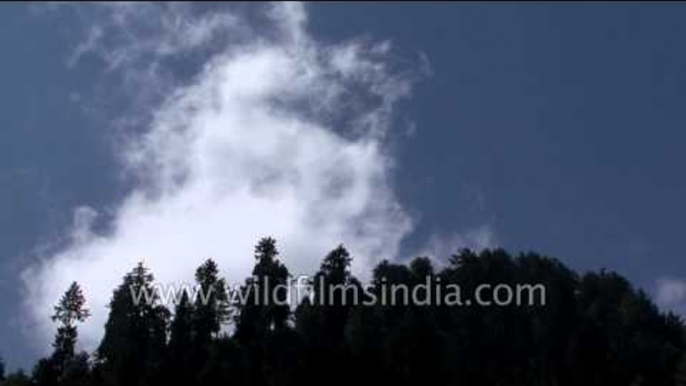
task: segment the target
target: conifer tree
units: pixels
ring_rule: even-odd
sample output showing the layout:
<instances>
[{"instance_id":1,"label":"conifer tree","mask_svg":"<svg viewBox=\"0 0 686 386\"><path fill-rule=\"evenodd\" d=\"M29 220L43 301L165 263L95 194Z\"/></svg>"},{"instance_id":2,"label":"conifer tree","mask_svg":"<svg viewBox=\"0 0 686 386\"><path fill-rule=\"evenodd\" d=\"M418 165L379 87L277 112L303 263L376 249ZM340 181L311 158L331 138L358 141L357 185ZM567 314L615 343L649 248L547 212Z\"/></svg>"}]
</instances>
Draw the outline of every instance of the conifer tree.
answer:
<instances>
[{"instance_id":1,"label":"conifer tree","mask_svg":"<svg viewBox=\"0 0 686 386\"><path fill-rule=\"evenodd\" d=\"M219 277L219 269L216 263L210 258L196 270L195 279L198 286L199 292L195 302L193 323L195 332L195 338L198 344L204 345L208 344L212 337L219 333L222 326L230 317L231 313L228 302L228 295L226 291L226 284L224 279Z\"/></svg>"},{"instance_id":2,"label":"conifer tree","mask_svg":"<svg viewBox=\"0 0 686 386\"><path fill-rule=\"evenodd\" d=\"M211 348L219 334L223 325L230 317L230 308L228 302L228 296L224 279L219 276L219 268L213 260L209 259L202 264L195 272L195 278L197 289L194 305L180 303L180 317L174 327L177 329L176 334L182 334L182 329L187 327L183 325L188 322L185 318L190 316L190 343L185 348L189 361L188 365L191 373L199 374L207 364ZM179 340L187 337L178 336Z\"/></svg>"},{"instance_id":3,"label":"conifer tree","mask_svg":"<svg viewBox=\"0 0 686 386\"><path fill-rule=\"evenodd\" d=\"M191 300L189 292L182 294L170 325L168 311L161 305L150 272L140 263L114 292L104 335L93 367L86 353L76 353L77 324L89 316L82 291L75 282L55 306L54 321L59 323L52 356L37 361L30 378L20 370L4 377L4 364L0 358L0 386L176 386L249 385L254 386L382 384L417 385L431 378L432 385L599 386L608 384L672 386L686 384L686 332L682 318L661 312L646 294L616 273L603 271L579 276L557 260L532 253L514 256L503 250L459 251L444 269L437 270L428 258L418 258L407 264L382 261L373 271L370 293L378 299L376 304L353 305L354 288L362 289L350 271L351 255L341 246L328 253L316 274L314 298L301 304L295 312L295 329L290 328L288 305L274 303L287 294L278 292L272 297L276 285L288 282L288 269L279 261L274 239L261 239L255 250L255 267L242 295L248 295L235 318L237 325L234 337L220 333L228 315L218 267L209 259L195 273L204 300ZM397 284L411 292L428 282L442 283L443 290L449 292L449 285L459 285L462 299L473 299L478 284L544 284L544 305L448 306L446 295L431 294L432 305L409 304L379 305L384 294L388 303Z\"/></svg>"},{"instance_id":4,"label":"conifer tree","mask_svg":"<svg viewBox=\"0 0 686 386\"><path fill-rule=\"evenodd\" d=\"M62 373L66 368L68 364L75 356L75 349L78 333L75 323L84 321L90 316L90 312L85 306L86 301L83 292L78 283L73 282L54 308L54 312L52 320L60 323L53 345L54 351L51 359L58 373Z\"/></svg>"},{"instance_id":5,"label":"conifer tree","mask_svg":"<svg viewBox=\"0 0 686 386\"><path fill-rule=\"evenodd\" d=\"M186 386L191 385L194 371L191 367L191 356L193 345L193 327L194 307L190 300L187 292L183 291L180 299L175 308L174 316L170 326L170 336L167 351L167 363L166 370L167 376L167 383L173 385Z\"/></svg>"},{"instance_id":6,"label":"conifer tree","mask_svg":"<svg viewBox=\"0 0 686 386\"><path fill-rule=\"evenodd\" d=\"M276 242L271 236L260 240L255 249L255 264L252 277L247 280L243 289L245 302L239 305L240 311L236 319L236 335L241 343L248 345L262 340L269 331L286 326L290 313L290 307L287 303L287 290L285 286L288 282L289 274L288 269L277 258L279 253L276 247Z\"/></svg>"},{"instance_id":7,"label":"conifer tree","mask_svg":"<svg viewBox=\"0 0 686 386\"><path fill-rule=\"evenodd\" d=\"M297 321L298 330L304 333L309 347L309 355L307 359L307 366L311 369L306 382L310 384L318 384L327 374L336 373L336 377L331 379L329 383L333 385L340 385L348 383L351 373L345 370L350 366L350 360L345 342L345 330L351 311L355 306L355 300L361 300L361 287L350 271L352 259L348 251L341 245L329 252L322 262L320 268L313 278L313 288L314 292L312 304L304 303L298 309L299 316L303 318Z\"/></svg>"},{"instance_id":8,"label":"conifer tree","mask_svg":"<svg viewBox=\"0 0 686 386\"><path fill-rule=\"evenodd\" d=\"M323 335L319 338L320 342L335 346L342 342L344 330L350 311L353 307L356 299L361 300L361 290L358 280L351 274L350 267L352 258L344 246L340 245L329 253L324 259L319 270L314 277L314 307L320 313L319 317L322 323Z\"/></svg>"},{"instance_id":9,"label":"conifer tree","mask_svg":"<svg viewBox=\"0 0 686 386\"><path fill-rule=\"evenodd\" d=\"M287 301L287 284L289 276L288 270L277 258L279 253L274 238L267 237L260 240L255 249L255 264L252 274L242 289L244 301L239 306L239 312L236 318L236 332L235 336L239 343L246 351L248 360L246 366L246 383L256 385L261 385L267 382L264 359L266 354L264 349L275 333L280 334L287 326L287 322L290 312L290 307Z\"/></svg>"},{"instance_id":10,"label":"conifer tree","mask_svg":"<svg viewBox=\"0 0 686 386\"><path fill-rule=\"evenodd\" d=\"M140 262L133 270L125 275L123 282L114 292L110 305L110 314L105 327L105 334L97 352L99 365L107 384L135 386L156 383L160 376L167 336L166 334L169 316L169 311L159 303L159 295L153 288L154 277Z\"/></svg>"}]
</instances>

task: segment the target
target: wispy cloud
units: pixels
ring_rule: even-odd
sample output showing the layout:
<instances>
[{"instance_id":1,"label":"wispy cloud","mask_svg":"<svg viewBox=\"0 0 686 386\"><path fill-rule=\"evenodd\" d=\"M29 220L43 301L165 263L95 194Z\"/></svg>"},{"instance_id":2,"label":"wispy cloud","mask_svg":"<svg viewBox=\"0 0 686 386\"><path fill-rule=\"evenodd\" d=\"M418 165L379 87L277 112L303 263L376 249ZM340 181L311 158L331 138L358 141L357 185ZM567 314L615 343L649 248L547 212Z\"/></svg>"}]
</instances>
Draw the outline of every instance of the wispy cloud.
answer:
<instances>
[{"instance_id":1,"label":"wispy cloud","mask_svg":"<svg viewBox=\"0 0 686 386\"><path fill-rule=\"evenodd\" d=\"M115 207L108 231L98 232L92 227L103 209L83 207L76 210L67 245L24 271L29 328L42 345L53 332L48 317L52 305L73 279L82 282L94 315L82 331L85 347L93 349L101 334L112 289L137 261L144 260L161 282L190 282L194 268L209 257L217 260L230 280L240 281L251 272L253 244L264 235L276 236L285 261L294 273L314 271L326 251L344 242L355 256L354 269L360 273L380 259L393 259L398 253L400 242L412 229L412 219L400 205L388 181L393 163L385 144L397 100L409 95L412 78L389 67L391 44L354 41L333 45L321 44L307 32L307 12L300 3L265 7L259 29L229 8L218 12L197 12L189 6L129 5L99 7L70 61L75 68L88 57L99 57L110 71L134 74L146 87L159 86L166 96L160 102L149 106L151 119L136 122L146 122L144 129L129 134L119 150L124 171L136 176L137 186ZM207 60L191 82L171 82L157 75L168 58L206 50Z\"/></svg>"},{"instance_id":2,"label":"wispy cloud","mask_svg":"<svg viewBox=\"0 0 686 386\"><path fill-rule=\"evenodd\" d=\"M428 256L435 258L439 262L444 261L451 256L455 254L461 249L466 248L478 251L489 248L494 248L498 246L496 236L491 226L483 225L483 226L461 232L457 232L445 234L435 234L431 236L425 246L417 255Z\"/></svg>"},{"instance_id":3,"label":"wispy cloud","mask_svg":"<svg viewBox=\"0 0 686 386\"><path fill-rule=\"evenodd\" d=\"M686 280L678 278L668 277L664 277L657 280L655 291L655 301L663 310L672 311L686 316Z\"/></svg>"},{"instance_id":4,"label":"wispy cloud","mask_svg":"<svg viewBox=\"0 0 686 386\"><path fill-rule=\"evenodd\" d=\"M189 3L170 3L166 4L144 3L123 3L117 3L69 8L82 18L90 20L86 28L85 38L78 43L68 59L68 63L74 67L84 56L96 54L103 60L110 71L128 67L137 62L152 59L152 63L161 58L170 57L190 52L216 44L227 41L227 35L234 36L249 33L249 26L243 23L241 18L229 12L199 14Z\"/></svg>"},{"instance_id":5,"label":"wispy cloud","mask_svg":"<svg viewBox=\"0 0 686 386\"><path fill-rule=\"evenodd\" d=\"M260 236L276 236L285 262L294 274L311 274L329 250L343 242L354 255L353 270L362 278L377 261L398 258L401 242L413 229L413 220L397 199L390 182L395 160L388 149L398 102L410 95L414 80L431 74L428 58L422 54L414 65L396 62L391 41L354 40L324 44L309 33L307 8L300 3L283 3L252 8L234 4L210 8L191 4L124 3L112 5L62 5L51 7L51 12L71 12L84 23L83 34L66 62L74 71L99 65L108 97L128 100L126 115L104 114L124 126L115 148L123 175L130 176L134 186L120 201L109 208L75 207L73 223L56 250L40 249L39 261L24 271L26 328L43 349L54 331L49 316L53 304L73 280L80 281L86 293L93 316L82 329L82 342L87 349L94 349L102 333L111 291L137 262L143 260L162 283L190 283L194 269L207 257L217 260L230 282L242 281L251 272L253 247ZM445 258L462 246L478 249L494 246L495 238L492 229L486 226L469 231L433 235L421 253ZM89 104L89 98L76 95L75 103Z\"/></svg>"}]
</instances>

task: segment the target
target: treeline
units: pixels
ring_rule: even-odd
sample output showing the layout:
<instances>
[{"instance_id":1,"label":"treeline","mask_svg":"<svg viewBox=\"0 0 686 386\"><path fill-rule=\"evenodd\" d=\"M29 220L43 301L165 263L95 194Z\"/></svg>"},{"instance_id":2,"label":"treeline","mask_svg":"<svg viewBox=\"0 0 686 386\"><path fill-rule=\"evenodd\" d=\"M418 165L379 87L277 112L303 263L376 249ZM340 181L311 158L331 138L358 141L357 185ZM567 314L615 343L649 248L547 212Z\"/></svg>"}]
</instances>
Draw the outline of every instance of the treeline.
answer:
<instances>
[{"instance_id":1,"label":"treeline","mask_svg":"<svg viewBox=\"0 0 686 386\"><path fill-rule=\"evenodd\" d=\"M113 294L103 339L94 353L77 352L77 325L89 316L83 293L75 282L56 305L53 319L58 325L51 355L39 361L28 375L20 370L6 377L0 361L0 383L4 386L186 386L247 385L255 386L383 384L396 385L538 386L593 385L686 385L686 344L683 322L674 315L661 313L644 292L637 290L620 275L604 271L578 275L556 260L531 253L513 256L500 249L478 252L463 250L451 257L444 268L437 270L427 258L418 258L406 265L383 261L372 271L371 288L381 297L390 284L402 284L412 288L425 283L427 277L445 284L458 284L467 294L483 283L542 283L546 289L545 306L463 307L444 305L395 304L357 305L347 300L348 292L339 292L333 302L323 307L314 299L302 302L294 311L288 305L248 301L236 306L227 301L226 287L216 264L210 259L195 271L196 285L211 296L203 301L184 294L171 313L159 300L136 302L131 291L152 290L153 276L142 264L131 270ZM270 283L275 286L289 280L289 270L279 259L274 239L264 238L256 245L253 275L242 287L248 299L256 293L248 289ZM350 271L351 256L340 246L325 257L313 280L327 287L360 284Z\"/></svg>"}]
</instances>

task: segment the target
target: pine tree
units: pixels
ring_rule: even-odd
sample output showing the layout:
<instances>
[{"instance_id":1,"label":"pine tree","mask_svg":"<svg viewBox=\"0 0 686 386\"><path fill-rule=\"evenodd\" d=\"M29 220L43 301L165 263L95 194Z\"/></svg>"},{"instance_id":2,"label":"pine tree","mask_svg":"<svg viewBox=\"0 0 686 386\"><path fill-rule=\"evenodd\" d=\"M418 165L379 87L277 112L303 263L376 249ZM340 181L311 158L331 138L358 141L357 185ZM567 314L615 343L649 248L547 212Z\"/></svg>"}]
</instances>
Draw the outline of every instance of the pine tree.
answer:
<instances>
[{"instance_id":1,"label":"pine tree","mask_svg":"<svg viewBox=\"0 0 686 386\"><path fill-rule=\"evenodd\" d=\"M167 336L166 334L169 316L168 310L159 303L159 296L153 287L154 276L141 263L129 273L125 275L123 282L114 292L110 305L110 314L105 327L105 333L97 353L99 367L107 384L133 386L157 383L160 376Z\"/></svg>"},{"instance_id":2,"label":"pine tree","mask_svg":"<svg viewBox=\"0 0 686 386\"><path fill-rule=\"evenodd\" d=\"M262 385L267 382L264 366L265 353L264 348L266 343L274 332L285 329L290 311L289 305L286 301L287 297L286 287L289 275L287 268L277 259L279 253L274 239L269 237L260 240L255 249L255 264L252 277L247 280L245 285L242 289L244 302L238 305L240 311L236 318L236 337L241 346L245 349L248 355L246 377L246 383L254 385Z\"/></svg>"},{"instance_id":3,"label":"pine tree","mask_svg":"<svg viewBox=\"0 0 686 386\"><path fill-rule=\"evenodd\" d=\"M191 354L190 366L192 374L199 374L207 364L211 347L225 322L230 319L231 311L228 302L228 296L224 279L219 277L219 267L211 258L202 264L195 272L195 279L198 291L192 311L191 320L192 330L191 345L186 348ZM186 310L181 310L182 314Z\"/></svg>"},{"instance_id":4,"label":"pine tree","mask_svg":"<svg viewBox=\"0 0 686 386\"><path fill-rule=\"evenodd\" d=\"M333 385L342 385L349 382L351 374L345 369L350 367L350 360L349 351L345 344L345 329L350 315L355 306L355 301L362 299L361 287L350 270L352 259L348 251L341 245L327 254L313 280L313 286L314 294L312 304L304 303L299 307L298 312L299 317L296 325L298 330L304 333L309 346L309 356L307 360L307 365L310 370L306 383L311 384L318 384L330 374L338 374L327 382Z\"/></svg>"},{"instance_id":5,"label":"pine tree","mask_svg":"<svg viewBox=\"0 0 686 386\"><path fill-rule=\"evenodd\" d=\"M0 382L4 381L5 379L5 365L4 360L0 355Z\"/></svg>"},{"instance_id":6,"label":"pine tree","mask_svg":"<svg viewBox=\"0 0 686 386\"><path fill-rule=\"evenodd\" d=\"M247 345L261 341L269 331L280 328L285 327L290 314L290 307L287 303L287 291L285 287L288 283L289 273L287 268L277 259L278 253L275 240L271 236L260 240L255 249L255 264L252 277L246 281L246 285L242 289L247 296L242 297L247 300L239 306L240 312L236 318L236 335L242 344Z\"/></svg>"},{"instance_id":7,"label":"pine tree","mask_svg":"<svg viewBox=\"0 0 686 386\"><path fill-rule=\"evenodd\" d=\"M194 309L194 322L195 338L198 344L204 345L208 344L212 337L219 333L222 326L230 317L231 313L228 302L228 296L224 279L219 277L219 270L217 265L211 258L196 270L195 277L196 282L199 288L199 296L197 296Z\"/></svg>"},{"instance_id":8,"label":"pine tree","mask_svg":"<svg viewBox=\"0 0 686 386\"><path fill-rule=\"evenodd\" d=\"M85 306L86 301L83 292L78 283L73 282L55 307L52 320L60 323L53 345L54 351L52 355L52 365L58 373L62 373L66 368L68 364L75 356L75 349L78 333L75 323L84 321L90 316L90 312Z\"/></svg>"},{"instance_id":9,"label":"pine tree","mask_svg":"<svg viewBox=\"0 0 686 386\"><path fill-rule=\"evenodd\" d=\"M169 326L169 312L161 306L148 269L140 265L125 276L122 284L114 292L103 339L93 367L86 353L76 353L77 324L89 316L82 291L75 282L56 305L53 320L59 323L52 356L37 361L30 378L20 370L4 378L4 363L0 358L0 386L189 386L236 385L269 386L370 383L413 386L431 378L432 385L468 384L472 386L505 385L521 386L632 385L686 385L686 331L681 317L662 313L648 296L620 275L603 271L578 276L557 260L530 253L514 257L502 250L462 251L437 273L428 258L417 258L408 265L384 261L374 269L371 292L378 300L398 283L411 291L430 281L459 285L464 299L474 299L473 290L479 283L544 283L546 307L529 306L467 307L410 304L354 306L351 289L360 285L350 271L351 256L341 245L326 256L315 277L315 299L302 303L295 313L296 330L289 327L287 309L281 309L271 296L275 285L288 281L288 270L279 260L274 240L266 237L256 246L254 276L245 283L252 291L236 316L237 328L234 338L220 333L227 316L223 284L217 265L210 259L196 271L196 280L206 299L193 302L187 292L182 295Z\"/></svg>"},{"instance_id":10,"label":"pine tree","mask_svg":"<svg viewBox=\"0 0 686 386\"><path fill-rule=\"evenodd\" d=\"M77 355L75 350L78 334L76 323L85 321L90 316L90 312L85 306L86 300L78 283L73 282L54 308L54 313L51 318L55 322L60 323L52 346L54 350L50 357L41 359L34 368L32 377L37 386L46 386L75 385L87 382L90 370L89 366L88 355L84 353ZM79 372L74 371L76 367L80 368Z\"/></svg>"},{"instance_id":11,"label":"pine tree","mask_svg":"<svg viewBox=\"0 0 686 386\"><path fill-rule=\"evenodd\" d=\"M358 280L351 274L350 267L352 259L348 251L341 244L328 254L324 259L319 270L314 277L314 307L318 310L323 330L322 335L318 340L323 344L327 344L332 348L342 343L344 330L350 311L354 307L355 295L357 300L361 300L361 290Z\"/></svg>"},{"instance_id":12,"label":"pine tree","mask_svg":"<svg viewBox=\"0 0 686 386\"><path fill-rule=\"evenodd\" d=\"M193 327L194 307L190 300L187 292L183 291L181 298L175 308L174 316L170 328L170 337L167 349L167 363L166 370L168 380L166 383L172 385L187 386L192 383L193 371L191 367L191 353L193 346Z\"/></svg>"}]
</instances>

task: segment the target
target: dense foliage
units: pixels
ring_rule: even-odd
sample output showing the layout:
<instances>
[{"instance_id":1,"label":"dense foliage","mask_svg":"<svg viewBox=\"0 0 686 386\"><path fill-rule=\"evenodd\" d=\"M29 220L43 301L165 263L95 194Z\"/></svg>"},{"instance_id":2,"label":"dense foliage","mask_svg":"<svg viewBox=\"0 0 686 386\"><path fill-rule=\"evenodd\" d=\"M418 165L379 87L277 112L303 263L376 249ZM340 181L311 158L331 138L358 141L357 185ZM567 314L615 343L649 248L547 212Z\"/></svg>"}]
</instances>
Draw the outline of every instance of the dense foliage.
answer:
<instances>
[{"instance_id":1,"label":"dense foliage","mask_svg":"<svg viewBox=\"0 0 686 386\"><path fill-rule=\"evenodd\" d=\"M255 302L231 303L217 264L210 259L195 271L198 286L212 295L202 301L183 294L171 312L156 298L137 303L130 289L152 289L154 277L142 264L132 270L113 293L102 343L92 355L76 351L77 324L89 316L83 293L75 282L55 308L54 320L59 323L51 356L40 360L29 375L21 371L6 375L0 360L0 384L6 386L135 386L252 385L256 386L381 384L398 385L466 385L470 386L603 385L686 385L686 342L682 320L672 314L662 314L647 296L617 274L603 271L578 275L558 261L532 253L513 256L501 249L476 252L462 250L437 271L428 258L418 258L404 265L383 261L372 272L370 292L381 298L391 283L403 284L413 289L427 282L458 285L469 294L481 283L542 283L546 289L546 305L462 306L443 304L353 304L347 291L339 292L328 305L322 305L317 293L294 309L287 306ZM249 288L286 283L290 276L278 253L274 239L265 238L256 247L254 272L241 289L248 300L258 295ZM341 245L326 256L312 281L326 289L338 285L363 286L350 272L351 256Z\"/></svg>"}]
</instances>

